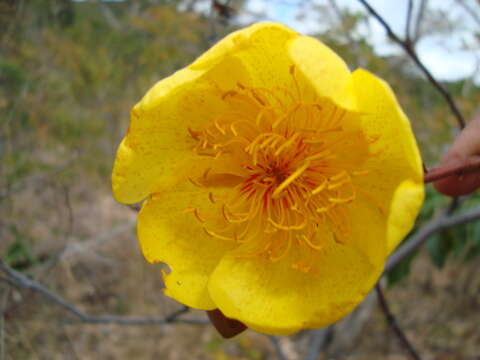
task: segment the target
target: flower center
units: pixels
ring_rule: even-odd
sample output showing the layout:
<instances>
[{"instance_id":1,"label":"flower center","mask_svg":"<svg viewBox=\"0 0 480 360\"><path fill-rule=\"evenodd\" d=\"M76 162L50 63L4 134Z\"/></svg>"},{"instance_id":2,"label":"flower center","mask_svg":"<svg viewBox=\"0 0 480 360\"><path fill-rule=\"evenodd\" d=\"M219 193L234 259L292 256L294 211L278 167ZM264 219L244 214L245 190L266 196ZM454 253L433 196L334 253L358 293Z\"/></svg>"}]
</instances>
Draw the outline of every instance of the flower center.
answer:
<instances>
[{"instance_id":1,"label":"flower center","mask_svg":"<svg viewBox=\"0 0 480 360\"><path fill-rule=\"evenodd\" d=\"M318 98L296 79L294 68L290 69L293 90L277 87L270 89L247 87L239 83L236 89L226 92L222 98L232 110L219 116L204 129L188 130L196 143L194 151L198 156L212 156L212 165L200 179L191 179L193 183L206 190L210 199L219 209L218 218L210 219L195 209L191 209L209 236L238 243L244 256L262 256L274 262L291 255L292 267L305 272L310 270L314 262L315 252L321 251L327 241L346 242L351 231L349 215L349 204L355 200L359 191L353 178L368 173L360 167L369 156L368 143L358 127L359 115L340 108L327 99ZM234 188L234 196L226 202L218 202L209 188L227 185Z\"/></svg>"}]
</instances>

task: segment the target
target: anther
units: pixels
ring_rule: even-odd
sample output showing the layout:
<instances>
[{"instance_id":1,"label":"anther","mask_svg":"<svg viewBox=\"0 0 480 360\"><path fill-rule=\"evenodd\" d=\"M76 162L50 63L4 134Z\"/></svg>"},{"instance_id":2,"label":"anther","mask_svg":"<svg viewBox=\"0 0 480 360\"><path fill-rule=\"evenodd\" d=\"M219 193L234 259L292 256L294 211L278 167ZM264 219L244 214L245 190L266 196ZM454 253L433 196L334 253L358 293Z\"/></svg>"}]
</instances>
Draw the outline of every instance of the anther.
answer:
<instances>
[{"instance_id":1,"label":"anther","mask_svg":"<svg viewBox=\"0 0 480 360\"><path fill-rule=\"evenodd\" d=\"M193 185L203 189L207 188L202 184L196 180L192 178L189 177L188 179Z\"/></svg>"},{"instance_id":2,"label":"anther","mask_svg":"<svg viewBox=\"0 0 480 360\"><path fill-rule=\"evenodd\" d=\"M282 191L290 184L296 179L301 176L306 169L310 166L310 162L309 161L305 161L305 163L292 174L276 188L272 195L272 198L277 198Z\"/></svg>"},{"instance_id":3,"label":"anther","mask_svg":"<svg viewBox=\"0 0 480 360\"><path fill-rule=\"evenodd\" d=\"M314 189L311 192L312 195L315 195L319 193L326 187L327 183L327 179L325 177L323 181L323 182Z\"/></svg>"},{"instance_id":4,"label":"anther","mask_svg":"<svg viewBox=\"0 0 480 360\"><path fill-rule=\"evenodd\" d=\"M216 202L214 198L214 196L212 192L209 192L209 199L212 204L216 204Z\"/></svg>"}]
</instances>

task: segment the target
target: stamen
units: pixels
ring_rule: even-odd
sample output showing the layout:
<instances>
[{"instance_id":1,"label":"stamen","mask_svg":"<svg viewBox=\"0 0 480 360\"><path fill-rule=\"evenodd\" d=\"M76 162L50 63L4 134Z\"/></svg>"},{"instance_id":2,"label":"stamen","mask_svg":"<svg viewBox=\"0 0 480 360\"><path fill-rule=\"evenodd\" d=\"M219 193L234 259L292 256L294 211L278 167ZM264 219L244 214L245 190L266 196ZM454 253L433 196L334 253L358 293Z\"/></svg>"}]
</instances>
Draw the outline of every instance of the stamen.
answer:
<instances>
[{"instance_id":1,"label":"stamen","mask_svg":"<svg viewBox=\"0 0 480 360\"><path fill-rule=\"evenodd\" d=\"M344 185L345 184L350 182L351 181L347 174L347 177L344 178L337 182L328 183L330 184L327 187L328 190L333 190Z\"/></svg>"},{"instance_id":2,"label":"stamen","mask_svg":"<svg viewBox=\"0 0 480 360\"><path fill-rule=\"evenodd\" d=\"M199 140L201 132L192 130L190 127L187 127L187 129L192 138L197 141Z\"/></svg>"},{"instance_id":3,"label":"stamen","mask_svg":"<svg viewBox=\"0 0 480 360\"><path fill-rule=\"evenodd\" d=\"M301 176L304 171L310 166L310 162L306 161L304 164L293 173L285 180L279 185L272 195L273 199L277 198L280 193L290 184L296 179Z\"/></svg>"},{"instance_id":4,"label":"stamen","mask_svg":"<svg viewBox=\"0 0 480 360\"><path fill-rule=\"evenodd\" d=\"M203 227L204 232L211 237L213 237L217 238L221 240L231 241L235 241L235 239L230 237L228 237L221 235L209 230L205 227Z\"/></svg>"},{"instance_id":5,"label":"stamen","mask_svg":"<svg viewBox=\"0 0 480 360\"><path fill-rule=\"evenodd\" d=\"M214 196L212 192L209 192L209 199L212 204L216 204L216 202L214 198Z\"/></svg>"},{"instance_id":6,"label":"stamen","mask_svg":"<svg viewBox=\"0 0 480 360\"><path fill-rule=\"evenodd\" d=\"M341 172L337 174L330 177L329 180L332 181L336 181L341 179L346 176L348 176L348 173L345 171L341 171Z\"/></svg>"},{"instance_id":7,"label":"stamen","mask_svg":"<svg viewBox=\"0 0 480 360\"><path fill-rule=\"evenodd\" d=\"M222 128L218 122L219 118L215 119L214 123L215 127L219 130L222 135L226 135L226 133L225 129Z\"/></svg>"},{"instance_id":8,"label":"stamen","mask_svg":"<svg viewBox=\"0 0 480 360\"><path fill-rule=\"evenodd\" d=\"M288 68L291 83L285 87L253 88L237 82L236 87L219 95L229 110L212 120L209 125L199 131L187 128L189 134L196 143L192 150L195 155L211 157L215 164L206 166L202 176L193 176L188 179L192 184L207 191L210 206L218 211L213 217L210 213L201 214L196 207L187 208L184 212L193 213L208 236L227 241L233 241L235 246L245 245L241 256L251 257L260 256L274 262L288 257L293 263L291 267L306 273L314 266L318 251L324 249L326 240L341 243L347 242L352 229L348 204L363 195L381 210L380 205L353 183L354 177L368 174L365 163L372 154L369 147L372 137L368 138L360 131L350 129L343 119L347 116L358 116L333 104L330 100L318 97L304 81L294 64ZM217 197L209 188L223 185L232 187L236 194L223 202L223 198ZM350 160L341 152L355 152L361 160ZM289 257L293 245L297 250ZM219 175L215 169L223 169ZM230 176L236 179L229 182Z\"/></svg>"},{"instance_id":9,"label":"stamen","mask_svg":"<svg viewBox=\"0 0 480 360\"><path fill-rule=\"evenodd\" d=\"M266 104L264 100L262 100L255 90L256 89L251 89L250 93L256 101L257 100L262 106L266 106Z\"/></svg>"},{"instance_id":10,"label":"stamen","mask_svg":"<svg viewBox=\"0 0 480 360\"><path fill-rule=\"evenodd\" d=\"M242 217L236 214L231 213L227 208L226 204L223 204L221 208L222 214L226 221L230 223L242 223L248 220L249 220L249 217L247 213L242 219ZM232 218L232 216L236 216L238 218L234 219Z\"/></svg>"},{"instance_id":11,"label":"stamen","mask_svg":"<svg viewBox=\"0 0 480 360\"><path fill-rule=\"evenodd\" d=\"M202 176L203 179L206 180L207 180L208 175L212 169L213 168L207 168L204 172Z\"/></svg>"},{"instance_id":12,"label":"stamen","mask_svg":"<svg viewBox=\"0 0 480 360\"><path fill-rule=\"evenodd\" d=\"M338 204L342 204L351 202L356 198L356 194L354 193L348 197L344 198L341 198L329 197L328 200L329 201L332 203Z\"/></svg>"},{"instance_id":13,"label":"stamen","mask_svg":"<svg viewBox=\"0 0 480 360\"><path fill-rule=\"evenodd\" d=\"M274 156L277 157L281 154L283 150L290 146L300 137L300 133L295 133L292 137L285 142L275 151Z\"/></svg>"},{"instance_id":14,"label":"stamen","mask_svg":"<svg viewBox=\"0 0 480 360\"><path fill-rule=\"evenodd\" d=\"M321 184L319 185L314 189L311 192L312 195L315 195L321 192L326 186L328 182L326 178L323 178L323 180Z\"/></svg>"},{"instance_id":15,"label":"stamen","mask_svg":"<svg viewBox=\"0 0 480 360\"><path fill-rule=\"evenodd\" d=\"M289 251L291 247L292 241L290 234L287 238L287 243L284 250L280 255L276 256L270 256L270 258L269 258L272 262L276 262L280 260L286 256Z\"/></svg>"},{"instance_id":16,"label":"stamen","mask_svg":"<svg viewBox=\"0 0 480 360\"><path fill-rule=\"evenodd\" d=\"M235 90L231 90L226 92L222 95L222 100L224 100L228 97L237 95L238 94Z\"/></svg>"},{"instance_id":17,"label":"stamen","mask_svg":"<svg viewBox=\"0 0 480 360\"><path fill-rule=\"evenodd\" d=\"M200 222L204 223L207 220L201 216L198 209L196 207L193 212L195 216Z\"/></svg>"},{"instance_id":18,"label":"stamen","mask_svg":"<svg viewBox=\"0 0 480 360\"><path fill-rule=\"evenodd\" d=\"M189 177L188 179L193 185L203 189L206 189L205 185L201 184L201 183L194 179Z\"/></svg>"},{"instance_id":19,"label":"stamen","mask_svg":"<svg viewBox=\"0 0 480 360\"><path fill-rule=\"evenodd\" d=\"M306 226L308 222L306 217L303 222L301 224L297 225L292 225L288 226L280 224L276 222L271 218L269 216L268 220L274 227L280 230L288 231L295 230L300 230L306 227Z\"/></svg>"},{"instance_id":20,"label":"stamen","mask_svg":"<svg viewBox=\"0 0 480 360\"><path fill-rule=\"evenodd\" d=\"M317 244L313 243L313 241L306 236L302 234L301 236L302 238L308 246L315 250L320 250L324 247L320 244Z\"/></svg>"},{"instance_id":21,"label":"stamen","mask_svg":"<svg viewBox=\"0 0 480 360\"><path fill-rule=\"evenodd\" d=\"M368 170L358 170L354 171L351 171L352 175L357 176L361 176L369 174L371 172Z\"/></svg>"}]
</instances>

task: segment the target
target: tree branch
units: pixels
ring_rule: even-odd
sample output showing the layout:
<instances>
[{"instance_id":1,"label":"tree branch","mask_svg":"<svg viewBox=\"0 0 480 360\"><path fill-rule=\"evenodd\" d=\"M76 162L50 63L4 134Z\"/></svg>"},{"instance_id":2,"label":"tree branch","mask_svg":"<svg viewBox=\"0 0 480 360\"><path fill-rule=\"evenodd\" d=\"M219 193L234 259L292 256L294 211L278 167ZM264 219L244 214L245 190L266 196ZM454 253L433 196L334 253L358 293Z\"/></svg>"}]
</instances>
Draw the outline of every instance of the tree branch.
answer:
<instances>
[{"instance_id":1,"label":"tree branch","mask_svg":"<svg viewBox=\"0 0 480 360\"><path fill-rule=\"evenodd\" d=\"M409 43L410 44L412 43L411 38L411 31L410 29L412 16L413 8L413 0L408 0L407 14L405 28L405 42Z\"/></svg>"},{"instance_id":2,"label":"tree branch","mask_svg":"<svg viewBox=\"0 0 480 360\"><path fill-rule=\"evenodd\" d=\"M289 360L287 356L285 354L283 350L280 345L279 340L276 336L271 335L267 335L270 340L279 359L282 360Z\"/></svg>"},{"instance_id":3,"label":"tree branch","mask_svg":"<svg viewBox=\"0 0 480 360\"><path fill-rule=\"evenodd\" d=\"M477 26L480 26L480 17L478 13L472 8L463 0L457 0L456 2L470 15L472 19L476 22Z\"/></svg>"},{"instance_id":4,"label":"tree branch","mask_svg":"<svg viewBox=\"0 0 480 360\"><path fill-rule=\"evenodd\" d=\"M418 57L411 43L410 43L399 38L384 19L376 12L366 0L358 0L368 11L384 28L391 40L395 42L403 48L417 66L424 74L430 82L440 93L442 95L449 106L461 129L465 128L465 122L463 117L451 95L434 77Z\"/></svg>"},{"instance_id":5,"label":"tree branch","mask_svg":"<svg viewBox=\"0 0 480 360\"><path fill-rule=\"evenodd\" d=\"M65 311L73 315L79 322L94 324L108 324L131 325L163 325L171 323L200 324L207 324L209 321L202 319L187 319L179 318L179 316L189 311L189 307L185 307L170 314L163 318L153 317L128 317L111 315L93 316L82 311L58 295L52 292L39 282L28 278L19 272L13 269L0 260L0 268L7 276L8 283L13 284L22 288L34 291L46 298L56 305L60 307Z\"/></svg>"},{"instance_id":6,"label":"tree branch","mask_svg":"<svg viewBox=\"0 0 480 360\"><path fill-rule=\"evenodd\" d=\"M418 354L412 345L408 340L402 329L398 325L396 319L390 310L386 299L383 293L380 283L377 283L376 287L377 297L381 308L384 314L388 324L398 338L409 354L414 360L422 360Z\"/></svg>"},{"instance_id":7,"label":"tree branch","mask_svg":"<svg viewBox=\"0 0 480 360\"><path fill-rule=\"evenodd\" d=\"M480 170L480 156L467 162L459 164L455 164L447 166L441 166L430 169L427 171L424 177L424 183L428 183L436 181L440 179L448 177L453 175L460 176L473 172Z\"/></svg>"},{"instance_id":8,"label":"tree branch","mask_svg":"<svg viewBox=\"0 0 480 360\"><path fill-rule=\"evenodd\" d=\"M480 219L480 206L477 206L458 215L450 216L448 210L444 211L440 216L432 220L428 223L422 226L411 239L398 249L388 260L384 270L384 275L390 271L418 248L431 236L436 233L444 231L451 227L461 225Z\"/></svg>"},{"instance_id":9,"label":"tree branch","mask_svg":"<svg viewBox=\"0 0 480 360\"><path fill-rule=\"evenodd\" d=\"M324 328L318 329L312 331L313 334L311 343L309 347L309 350L306 355L305 360L314 360L318 359L319 355L322 351L327 346L331 339L333 331L333 325Z\"/></svg>"},{"instance_id":10,"label":"tree branch","mask_svg":"<svg viewBox=\"0 0 480 360\"><path fill-rule=\"evenodd\" d=\"M414 33L413 36L412 43L417 43L420 38L422 34L421 24L427 7L427 1L429 0L421 0L420 2L419 9L417 15Z\"/></svg>"}]
</instances>

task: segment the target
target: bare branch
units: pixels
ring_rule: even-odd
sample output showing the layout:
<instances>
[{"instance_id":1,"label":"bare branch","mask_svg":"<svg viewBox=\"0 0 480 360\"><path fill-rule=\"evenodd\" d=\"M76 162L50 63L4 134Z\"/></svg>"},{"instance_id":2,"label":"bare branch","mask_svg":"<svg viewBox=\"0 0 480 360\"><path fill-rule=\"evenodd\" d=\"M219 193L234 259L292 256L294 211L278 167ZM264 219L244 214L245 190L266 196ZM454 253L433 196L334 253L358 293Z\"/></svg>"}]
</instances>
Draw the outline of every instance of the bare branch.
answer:
<instances>
[{"instance_id":1,"label":"bare branch","mask_svg":"<svg viewBox=\"0 0 480 360\"><path fill-rule=\"evenodd\" d=\"M384 271L384 275L390 271L418 248L431 236L436 233L444 231L451 227L461 225L480 219L480 206L478 206L455 216L449 216L449 211L447 210L441 215L420 228L414 236L391 256L386 265Z\"/></svg>"},{"instance_id":2,"label":"bare branch","mask_svg":"<svg viewBox=\"0 0 480 360\"><path fill-rule=\"evenodd\" d=\"M460 176L476 171L480 171L480 157L471 160L465 163L457 164L450 166L440 166L435 168L429 169L426 173L424 177L424 183L428 183L436 181L440 179L448 177L453 175Z\"/></svg>"},{"instance_id":3,"label":"bare branch","mask_svg":"<svg viewBox=\"0 0 480 360\"><path fill-rule=\"evenodd\" d=\"M268 335L268 337L273 345L274 348L277 355L280 360L289 360L280 345L279 340L276 336Z\"/></svg>"},{"instance_id":4,"label":"bare branch","mask_svg":"<svg viewBox=\"0 0 480 360\"><path fill-rule=\"evenodd\" d=\"M466 11L477 24L479 27L480 25L480 17L478 13L465 2L465 0L457 0L456 2Z\"/></svg>"},{"instance_id":5,"label":"bare branch","mask_svg":"<svg viewBox=\"0 0 480 360\"><path fill-rule=\"evenodd\" d=\"M332 325L321 329L313 330L313 334L312 339L309 350L304 360L316 360L324 348L330 341L333 331L333 327Z\"/></svg>"},{"instance_id":6,"label":"bare branch","mask_svg":"<svg viewBox=\"0 0 480 360\"><path fill-rule=\"evenodd\" d=\"M3 313L4 313L7 306L7 304L10 288L5 288L7 289L1 289L4 290L0 292L1 297L0 298L0 360L2 360L6 359L5 354L6 354L5 343L5 327L4 325L5 321Z\"/></svg>"},{"instance_id":7,"label":"bare branch","mask_svg":"<svg viewBox=\"0 0 480 360\"><path fill-rule=\"evenodd\" d=\"M465 121L451 95L434 77L418 57L413 47L410 43L399 38L384 19L376 12L366 0L358 0L368 11L384 28L389 38L403 48L417 66L424 74L430 82L440 93L442 95L449 106L459 125L462 130L465 126Z\"/></svg>"},{"instance_id":8,"label":"bare branch","mask_svg":"<svg viewBox=\"0 0 480 360\"><path fill-rule=\"evenodd\" d=\"M93 316L82 311L58 295L52 292L40 283L27 277L0 261L0 268L7 276L8 282L17 286L37 292L67 312L75 316L79 322L94 324L108 324L131 325L163 325L171 323L198 324L207 324L209 321L202 319L187 319L178 317L190 310L187 306L170 314L163 318L153 317L128 317L111 315Z\"/></svg>"},{"instance_id":9,"label":"bare branch","mask_svg":"<svg viewBox=\"0 0 480 360\"><path fill-rule=\"evenodd\" d=\"M407 14L406 18L405 31L405 36L406 42L411 44L411 32L410 28L412 19L413 3L413 0L408 0Z\"/></svg>"},{"instance_id":10,"label":"bare branch","mask_svg":"<svg viewBox=\"0 0 480 360\"><path fill-rule=\"evenodd\" d=\"M419 9L417 14L416 23L415 27L414 34L412 41L413 44L417 43L420 38L422 34L422 30L421 26L425 13L426 7L427 9L427 4L428 0L421 0L420 3Z\"/></svg>"},{"instance_id":11,"label":"bare branch","mask_svg":"<svg viewBox=\"0 0 480 360\"><path fill-rule=\"evenodd\" d=\"M394 332L413 360L422 360L418 354L412 345L408 340L402 329L398 325L396 319L390 310L388 304L381 288L380 283L377 283L376 288L377 295L379 302L381 308L390 327Z\"/></svg>"}]
</instances>

